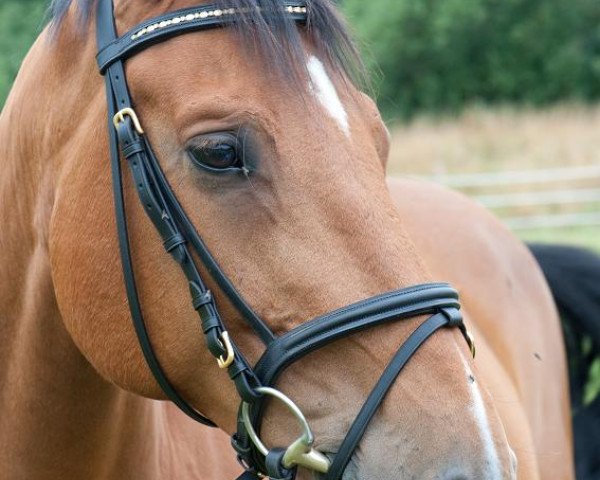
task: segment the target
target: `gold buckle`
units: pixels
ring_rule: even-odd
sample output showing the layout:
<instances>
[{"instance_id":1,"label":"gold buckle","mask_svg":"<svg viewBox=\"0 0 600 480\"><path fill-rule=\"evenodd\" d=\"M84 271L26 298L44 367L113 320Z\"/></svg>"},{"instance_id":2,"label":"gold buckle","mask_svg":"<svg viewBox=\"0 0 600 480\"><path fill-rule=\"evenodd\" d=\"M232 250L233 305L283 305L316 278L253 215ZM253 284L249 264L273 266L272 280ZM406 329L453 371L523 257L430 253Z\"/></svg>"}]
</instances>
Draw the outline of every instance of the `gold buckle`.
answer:
<instances>
[{"instance_id":1,"label":"gold buckle","mask_svg":"<svg viewBox=\"0 0 600 480\"><path fill-rule=\"evenodd\" d=\"M126 116L130 117L134 125L134 127L138 134L143 135L144 131L141 126L141 124L135 112L132 108L124 108L115 114L113 118L113 123L116 129L120 123L124 122Z\"/></svg>"},{"instance_id":2,"label":"gold buckle","mask_svg":"<svg viewBox=\"0 0 600 480\"><path fill-rule=\"evenodd\" d=\"M224 369L228 367L233 363L235 356L232 344L229 335L227 331L223 331L221 335L221 344L226 351L227 356L224 360L222 355L217 360L219 368Z\"/></svg>"}]
</instances>

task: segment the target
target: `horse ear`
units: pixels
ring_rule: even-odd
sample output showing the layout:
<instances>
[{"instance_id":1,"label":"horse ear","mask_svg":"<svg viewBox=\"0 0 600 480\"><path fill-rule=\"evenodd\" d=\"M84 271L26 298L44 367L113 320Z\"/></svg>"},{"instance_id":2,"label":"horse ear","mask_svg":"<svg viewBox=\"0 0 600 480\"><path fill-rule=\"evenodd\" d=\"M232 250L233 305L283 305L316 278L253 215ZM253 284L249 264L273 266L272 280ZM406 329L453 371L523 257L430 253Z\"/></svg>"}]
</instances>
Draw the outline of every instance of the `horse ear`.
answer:
<instances>
[{"instance_id":1,"label":"horse ear","mask_svg":"<svg viewBox=\"0 0 600 480\"><path fill-rule=\"evenodd\" d=\"M384 168L387 166L388 159L390 151L391 135L389 130L383 120L377 105L373 99L363 92L360 92L361 99L366 113L365 117L370 123L369 128L371 129L378 155Z\"/></svg>"}]
</instances>

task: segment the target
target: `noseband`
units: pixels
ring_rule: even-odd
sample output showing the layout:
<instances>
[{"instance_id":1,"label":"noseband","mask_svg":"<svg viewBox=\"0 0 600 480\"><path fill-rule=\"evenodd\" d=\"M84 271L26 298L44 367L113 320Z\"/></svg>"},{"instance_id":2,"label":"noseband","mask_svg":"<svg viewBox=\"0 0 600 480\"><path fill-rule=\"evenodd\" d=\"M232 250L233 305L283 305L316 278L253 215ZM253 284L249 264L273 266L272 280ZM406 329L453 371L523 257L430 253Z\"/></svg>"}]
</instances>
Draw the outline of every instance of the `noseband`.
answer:
<instances>
[{"instance_id":1,"label":"noseband","mask_svg":"<svg viewBox=\"0 0 600 480\"><path fill-rule=\"evenodd\" d=\"M382 294L345 307L314 319L278 337L269 328L248 305L219 267L184 211L160 167L133 107L125 75L124 62L134 54L154 44L184 33L225 26L234 22L243 11L207 5L176 11L145 22L119 38L115 25L112 0L99 0L97 14L98 65L105 78L108 107L112 178L117 228L121 259L129 306L137 336L146 361L156 380L169 399L194 420L210 426L216 425L192 407L169 382L156 357L144 321L133 272L124 202L120 155L126 160L143 207L162 238L165 249L180 266L187 279L193 306L197 312L208 349L216 359L219 367L227 370L241 398L237 432L231 440L245 471L238 480L255 480L262 477L289 480L293 479L299 466L322 473L325 480L339 480L369 423L402 369L414 353L434 332L443 327L459 327L474 355L474 345L462 321L457 292L445 283L424 284ZM314 437L305 417L292 400L272 386L285 368L311 352L339 339L374 326L396 321L419 315L430 315L399 348L365 402L332 461L313 448ZM251 366L229 335L211 293L207 288L191 255L193 249L214 281L265 344L266 350L255 366ZM267 448L259 438L264 402L267 397L278 400L296 417L302 428L303 434L287 448ZM298 2L281 1L281 9L296 23L305 24L308 18L307 5Z\"/></svg>"}]
</instances>

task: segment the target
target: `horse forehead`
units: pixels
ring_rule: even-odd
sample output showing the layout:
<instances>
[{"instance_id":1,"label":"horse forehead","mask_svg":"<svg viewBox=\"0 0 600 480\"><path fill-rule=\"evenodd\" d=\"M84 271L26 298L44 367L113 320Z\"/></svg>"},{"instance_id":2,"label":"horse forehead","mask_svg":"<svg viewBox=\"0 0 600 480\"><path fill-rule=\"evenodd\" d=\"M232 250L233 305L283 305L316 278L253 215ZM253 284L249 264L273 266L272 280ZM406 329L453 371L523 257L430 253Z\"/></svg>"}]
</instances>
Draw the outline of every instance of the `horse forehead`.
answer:
<instances>
[{"instance_id":1,"label":"horse forehead","mask_svg":"<svg viewBox=\"0 0 600 480\"><path fill-rule=\"evenodd\" d=\"M346 136L350 138L350 128L348 120L348 115L335 86L328 74L322 62L316 57L311 55L308 59L307 67L310 77L309 91L313 94L324 109Z\"/></svg>"},{"instance_id":2,"label":"horse forehead","mask_svg":"<svg viewBox=\"0 0 600 480\"><path fill-rule=\"evenodd\" d=\"M114 15L116 20L119 34L122 34L134 27L138 24L150 19L167 13L172 11L214 3L214 1L206 0L114 0Z\"/></svg>"}]
</instances>

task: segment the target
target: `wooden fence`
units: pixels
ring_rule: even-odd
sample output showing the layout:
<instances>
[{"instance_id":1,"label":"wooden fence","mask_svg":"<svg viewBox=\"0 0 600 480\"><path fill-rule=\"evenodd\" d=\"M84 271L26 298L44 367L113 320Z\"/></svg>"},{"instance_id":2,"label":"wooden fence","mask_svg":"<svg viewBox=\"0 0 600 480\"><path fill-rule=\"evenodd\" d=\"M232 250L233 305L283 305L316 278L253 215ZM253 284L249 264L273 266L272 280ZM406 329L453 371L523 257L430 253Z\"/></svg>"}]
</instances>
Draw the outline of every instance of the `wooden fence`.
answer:
<instances>
[{"instance_id":1,"label":"wooden fence","mask_svg":"<svg viewBox=\"0 0 600 480\"><path fill-rule=\"evenodd\" d=\"M516 230L600 225L600 165L538 170L497 172L493 173L476 173L430 176L429 179L462 191L496 212L510 228Z\"/></svg>"}]
</instances>

